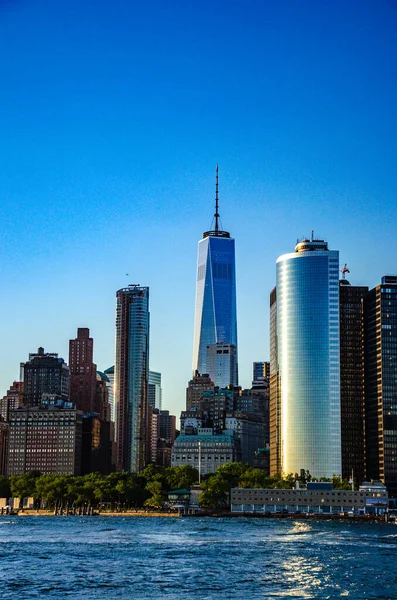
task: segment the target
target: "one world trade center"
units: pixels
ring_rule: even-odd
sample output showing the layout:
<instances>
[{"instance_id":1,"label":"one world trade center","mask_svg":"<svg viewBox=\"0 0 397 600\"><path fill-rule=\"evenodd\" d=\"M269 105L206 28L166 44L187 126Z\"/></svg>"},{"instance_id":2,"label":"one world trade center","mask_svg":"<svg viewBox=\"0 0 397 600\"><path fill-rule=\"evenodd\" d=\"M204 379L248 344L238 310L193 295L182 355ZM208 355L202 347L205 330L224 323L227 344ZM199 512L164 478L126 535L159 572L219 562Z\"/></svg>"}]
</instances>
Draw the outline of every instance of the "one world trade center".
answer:
<instances>
[{"instance_id":1,"label":"one world trade center","mask_svg":"<svg viewBox=\"0 0 397 600\"><path fill-rule=\"evenodd\" d=\"M221 230L219 226L220 221L218 203L218 165L216 171L216 192L214 222L214 229L204 232L203 239L199 241L198 248L194 337L193 360L193 372L197 371L201 374L209 373L207 357L209 347L218 354L233 353L229 383L238 386L237 348L236 284L235 265L235 242L228 232Z\"/></svg>"}]
</instances>

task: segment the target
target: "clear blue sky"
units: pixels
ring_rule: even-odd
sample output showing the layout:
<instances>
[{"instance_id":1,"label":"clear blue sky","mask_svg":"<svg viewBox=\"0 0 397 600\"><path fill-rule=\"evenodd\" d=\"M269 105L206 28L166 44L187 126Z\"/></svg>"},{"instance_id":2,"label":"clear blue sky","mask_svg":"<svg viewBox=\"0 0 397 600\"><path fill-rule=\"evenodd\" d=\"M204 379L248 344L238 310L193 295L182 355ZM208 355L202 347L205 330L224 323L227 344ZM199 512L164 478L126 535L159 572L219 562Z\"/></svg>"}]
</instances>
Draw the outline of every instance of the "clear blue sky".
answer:
<instances>
[{"instance_id":1,"label":"clear blue sky","mask_svg":"<svg viewBox=\"0 0 397 600\"><path fill-rule=\"evenodd\" d=\"M151 286L151 368L162 372L164 406L177 414L184 406L186 384L191 375L197 242L212 223L215 165L219 162L221 223L236 238L240 384L250 386L252 361L269 359L269 293L275 282L275 258L293 249L296 239L313 231L340 251L341 264L348 262L351 283L375 286L384 273L397 273L396 199L397 195L397 0L202 0L198 1L2 0L0 6L0 181L1 222L0 287L1 340L0 351L0 396L19 375L19 363L40 345L68 359L68 342L80 325L89 327L95 340L95 359L100 370L113 365L114 343L115 291L130 282Z\"/></svg>"}]
</instances>

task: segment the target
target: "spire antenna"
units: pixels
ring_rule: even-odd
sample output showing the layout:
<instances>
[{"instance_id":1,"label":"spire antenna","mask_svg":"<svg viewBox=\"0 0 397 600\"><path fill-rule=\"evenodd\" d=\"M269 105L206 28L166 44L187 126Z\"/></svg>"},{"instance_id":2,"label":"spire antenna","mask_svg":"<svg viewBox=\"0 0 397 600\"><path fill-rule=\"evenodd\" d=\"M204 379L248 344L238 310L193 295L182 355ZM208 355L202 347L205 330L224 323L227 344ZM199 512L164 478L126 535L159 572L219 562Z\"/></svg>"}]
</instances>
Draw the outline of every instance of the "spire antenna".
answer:
<instances>
[{"instance_id":1,"label":"spire antenna","mask_svg":"<svg viewBox=\"0 0 397 600\"><path fill-rule=\"evenodd\" d=\"M216 202L214 218L215 216L215 232L219 232L219 214L218 209L219 211L218 203L219 205L218 188L218 163L216 166L216 195L215 202Z\"/></svg>"}]
</instances>

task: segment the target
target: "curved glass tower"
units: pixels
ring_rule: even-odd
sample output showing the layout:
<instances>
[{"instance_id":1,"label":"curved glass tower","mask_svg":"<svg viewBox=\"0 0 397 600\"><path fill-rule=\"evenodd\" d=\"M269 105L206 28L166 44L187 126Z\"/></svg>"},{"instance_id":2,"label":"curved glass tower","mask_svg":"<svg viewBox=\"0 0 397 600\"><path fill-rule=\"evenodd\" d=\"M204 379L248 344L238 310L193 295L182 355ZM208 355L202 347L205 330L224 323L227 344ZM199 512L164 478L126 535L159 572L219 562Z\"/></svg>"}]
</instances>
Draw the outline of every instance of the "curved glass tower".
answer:
<instances>
[{"instance_id":1,"label":"curved glass tower","mask_svg":"<svg viewBox=\"0 0 397 600\"><path fill-rule=\"evenodd\" d=\"M277 352L279 419L278 423L279 431L278 439L281 472L286 473L299 473L301 469L309 470L313 477L341 475L340 373L339 320L339 251L329 251L327 243L321 240L304 240L296 245L295 252L281 256L277 261L277 293L276 308Z\"/></svg>"},{"instance_id":2,"label":"curved glass tower","mask_svg":"<svg viewBox=\"0 0 397 600\"><path fill-rule=\"evenodd\" d=\"M236 346L236 359L234 380L238 385L237 348L236 286L235 267L235 242L228 232L219 230L218 195L218 167L216 173L216 199L215 226L214 230L208 231L203 234L203 239L199 241L198 250L195 318L193 359L193 372L208 373L207 358L207 346L219 343L230 344Z\"/></svg>"}]
</instances>

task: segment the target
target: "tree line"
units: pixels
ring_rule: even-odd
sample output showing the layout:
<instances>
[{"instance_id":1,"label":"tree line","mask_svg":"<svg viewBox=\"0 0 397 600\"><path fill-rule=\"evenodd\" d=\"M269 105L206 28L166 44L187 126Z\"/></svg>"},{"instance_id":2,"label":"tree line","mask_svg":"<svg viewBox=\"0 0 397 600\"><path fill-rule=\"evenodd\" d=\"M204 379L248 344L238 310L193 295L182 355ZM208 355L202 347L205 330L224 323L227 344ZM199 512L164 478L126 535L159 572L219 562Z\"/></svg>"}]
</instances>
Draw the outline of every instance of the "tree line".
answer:
<instances>
[{"instance_id":1,"label":"tree line","mask_svg":"<svg viewBox=\"0 0 397 600\"><path fill-rule=\"evenodd\" d=\"M111 510L144 509L163 509L167 501L167 492L177 489L188 489L193 485L198 484L199 476L198 470L188 465L166 468L151 464L138 474L114 472L106 476L96 473L80 476L49 474L42 474L36 471L10 477L0 476L0 497L6 498L13 497L22 498L34 498L36 508L46 507L50 509L68 507L73 508L86 506ZM298 480L301 485L312 479L307 471L300 474L281 476L269 476L261 469L252 467L242 463L226 463L218 468L216 472L203 477L200 486L202 491L199 497L199 502L202 507L222 508L228 504L229 493L232 487L253 488L294 488ZM334 489L350 489L349 483L335 476L332 480L322 478L321 481L332 481Z\"/></svg>"}]
</instances>

